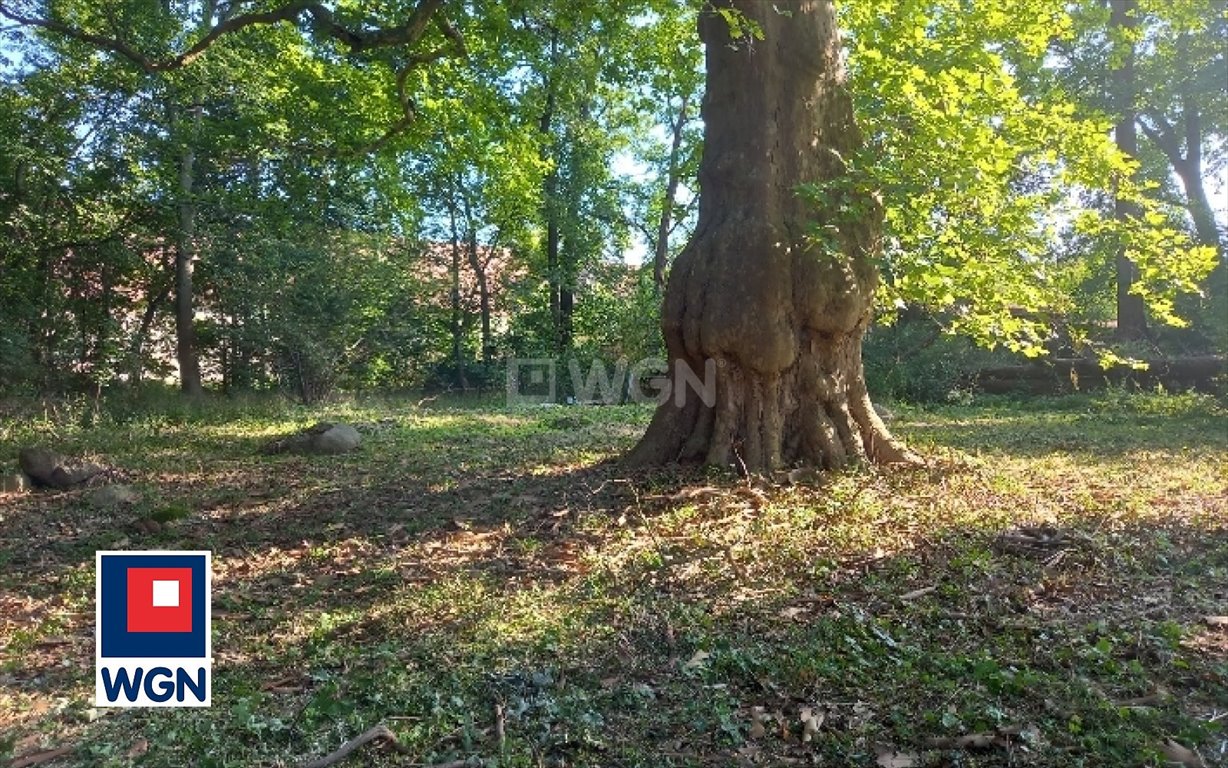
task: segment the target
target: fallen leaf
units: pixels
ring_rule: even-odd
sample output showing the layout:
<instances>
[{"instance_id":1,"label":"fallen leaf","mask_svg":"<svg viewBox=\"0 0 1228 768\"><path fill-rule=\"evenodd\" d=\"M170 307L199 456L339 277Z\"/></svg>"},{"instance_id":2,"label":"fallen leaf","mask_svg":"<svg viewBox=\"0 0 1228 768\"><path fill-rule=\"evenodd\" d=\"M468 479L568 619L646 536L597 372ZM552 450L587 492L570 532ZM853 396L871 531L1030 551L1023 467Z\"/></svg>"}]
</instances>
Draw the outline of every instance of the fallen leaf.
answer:
<instances>
[{"instance_id":1,"label":"fallen leaf","mask_svg":"<svg viewBox=\"0 0 1228 768\"><path fill-rule=\"evenodd\" d=\"M1143 696L1116 702L1116 706L1129 708L1146 707L1153 707L1163 703L1165 699L1165 692L1161 690L1156 691L1156 692Z\"/></svg>"},{"instance_id":2,"label":"fallen leaf","mask_svg":"<svg viewBox=\"0 0 1228 768\"><path fill-rule=\"evenodd\" d=\"M802 707L799 712L801 723L803 727L802 739L803 743L808 743L817 735L826 717L826 712L809 707Z\"/></svg>"},{"instance_id":3,"label":"fallen leaf","mask_svg":"<svg viewBox=\"0 0 1228 768\"><path fill-rule=\"evenodd\" d=\"M1169 738L1160 748L1161 752L1169 762L1177 764L1186 768L1206 768L1206 763L1197 753Z\"/></svg>"},{"instance_id":4,"label":"fallen leaf","mask_svg":"<svg viewBox=\"0 0 1228 768\"><path fill-rule=\"evenodd\" d=\"M901 595L899 599L903 601L910 601L934 592L938 588L935 586L929 586L911 591L903 595Z\"/></svg>"},{"instance_id":5,"label":"fallen leaf","mask_svg":"<svg viewBox=\"0 0 1228 768\"><path fill-rule=\"evenodd\" d=\"M893 750L879 753L876 760L876 765L880 768L913 768L919 764L919 757L914 753L901 752Z\"/></svg>"},{"instance_id":6,"label":"fallen leaf","mask_svg":"<svg viewBox=\"0 0 1228 768\"><path fill-rule=\"evenodd\" d=\"M142 738L136 740L126 752L126 757L131 758L139 757L145 754L149 748L149 744L147 740Z\"/></svg>"},{"instance_id":7,"label":"fallen leaf","mask_svg":"<svg viewBox=\"0 0 1228 768\"><path fill-rule=\"evenodd\" d=\"M925 740L928 746L941 749L982 749L990 747L996 743L1006 746L1007 739L996 732L978 732L958 737L936 737Z\"/></svg>"},{"instance_id":8,"label":"fallen leaf","mask_svg":"<svg viewBox=\"0 0 1228 768\"><path fill-rule=\"evenodd\" d=\"M36 644L36 646L41 648L48 647L52 647L71 644L74 641L70 638L59 636L52 636L41 639Z\"/></svg>"},{"instance_id":9,"label":"fallen leaf","mask_svg":"<svg viewBox=\"0 0 1228 768\"><path fill-rule=\"evenodd\" d=\"M683 671L693 671L702 667L710 657L710 653L702 650L697 650L692 656L683 666Z\"/></svg>"}]
</instances>

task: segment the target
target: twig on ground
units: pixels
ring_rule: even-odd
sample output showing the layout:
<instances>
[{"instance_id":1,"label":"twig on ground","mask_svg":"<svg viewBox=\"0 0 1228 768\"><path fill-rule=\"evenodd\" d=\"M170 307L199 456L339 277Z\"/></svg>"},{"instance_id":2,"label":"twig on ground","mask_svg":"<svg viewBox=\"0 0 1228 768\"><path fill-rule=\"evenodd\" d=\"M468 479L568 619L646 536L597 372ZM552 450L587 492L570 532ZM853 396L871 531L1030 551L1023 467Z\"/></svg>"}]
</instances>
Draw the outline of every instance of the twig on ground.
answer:
<instances>
[{"instance_id":1,"label":"twig on ground","mask_svg":"<svg viewBox=\"0 0 1228 768\"><path fill-rule=\"evenodd\" d=\"M26 768L44 763L68 754L76 748L72 746L64 746L35 753L28 754L18 757L10 764L11 768Z\"/></svg>"},{"instance_id":2,"label":"twig on ground","mask_svg":"<svg viewBox=\"0 0 1228 768\"><path fill-rule=\"evenodd\" d=\"M345 759L353 752L369 742L379 739L383 739L389 742L393 749L403 753L406 749L386 726L380 724L369 729L357 737L346 742L339 748L326 756L303 764L300 768L326 768Z\"/></svg>"}]
</instances>

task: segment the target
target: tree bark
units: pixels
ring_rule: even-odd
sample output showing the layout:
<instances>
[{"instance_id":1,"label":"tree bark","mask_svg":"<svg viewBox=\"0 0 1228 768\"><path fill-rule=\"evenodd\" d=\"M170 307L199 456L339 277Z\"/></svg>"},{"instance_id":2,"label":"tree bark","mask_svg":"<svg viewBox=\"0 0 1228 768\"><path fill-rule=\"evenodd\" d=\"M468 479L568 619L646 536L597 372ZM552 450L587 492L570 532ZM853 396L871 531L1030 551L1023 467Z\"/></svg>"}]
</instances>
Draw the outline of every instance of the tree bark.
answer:
<instances>
[{"instance_id":1,"label":"tree bark","mask_svg":"<svg viewBox=\"0 0 1228 768\"><path fill-rule=\"evenodd\" d=\"M463 325L460 278L461 250L457 220L456 203L456 183L454 182L452 192L454 196L450 202L451 256L449 275L450 279L450 296L452 351L452 356L455 373L455 384L463 390L468 390L468 383L465 371L465 361L463 351Z\"/></svg>"},{"instance_id":2,"label":"tree bark","mask_svg":"<svg viewBox=\"0 0 1228 768\"><path fill-rule=\"evenodd\" d=\"M481 334L482 358L484 366L488 366L492 363L493 349L493 343L491 327L491 307L490 288L486 268L480 257L479 252L475 225L471 224L468 246L468 263L474 274L479 294L479 305Z\"/></svg>"},{"instance_id":3,"label":"tree bark","mask_svg":"<svg viewBox=\"0 0 1228 768\"><path fill-rule=\"evenodd\" d=\"M1135 44L1130 36L1137 25L1135 0L1117 0L1111 3L1110 25L1115 34L1115 47L1119 47L1120 59L1112 75L1115 103L1118 121L1114 130L1115 140L1119 150L1135 159L1138 155L1136 120ZM1116 282L1117 338L1124 340L1134 340L1147 337L1148 333L1143 298L1130 290L1139 277L1137 267L1129 258L1125 244L1119 246L1115 261ZM1137 206L1119 196L1115 201L1115 215L1119 221L1137 217L1139 213Z\"/></svg>"},{"instance_id":4,"label":"tree bark","mask_svg":"<svg viewBox=\"0 0 1228 768\"><path fill-rule=\"evenodd\" d=\"M686 96L683 96L677 117L672 127L671 147L668 161L666 189L662 201L662 209L655 242L653 272L655 288L659 294L664 287L665 273L669 252L669 235L672 229L672 216L680 180L681 147L688 118L689 105Z\"/></svg>"},{"instance_id":5,"label":"tree bark","mask_svg":"<svg viewBox=\"0 0 1228 768\"><path fill-rule=\"evenodd\" d=\"M196 203L194 198L195 166L195 137L201 121L201 109L198 104L188 109L191 121L180 157L179 180L179 224L175 262L175 305L176 351L182 392L190 396L200 396L203 392L196 341L193 279L193 264L196 254Z\"/></svg>"},{"instance_id":6,"label":"tree bark","mask_svg":"<svg viewBox=\"0 0 1228 768\"><path fill-rule=\"evenodd\" d=\"M546 258L554 353L560 356L565 355L571 345L571 318L574 306L574 297L568 276L569 272L562 246L562 221L564 205L561 194L562 179L560 167L562 163L560 142L553 132L558 100L556 92L557 74L561 58L559 31L555 26L549 26L549 72L542 77L545 91L545 104L539 123L539 130L543 142L542 159L552 165L543 182L543 199L546 230Z\"/></svg>"},{"instance_id":7,"label":"tree bark","mask_svg":"<svg viewBox=\"0 0 1228 768\"><path fill-rule=\"evenodd\" d=\"M1215 217L1206 194L1203 178L1202 149L1203 134L1201 108L1190 84L1187 80L1181 84L1181 105L1184 124L1185 156L1182 163L1174 165L1186 192L1187 206L1194 224L1197 238L1201 244L1211 246L1222 254L1221 243ZM1188 43L1183 36L1178 49L1181 54L1188 52Z\"/></svg>"},{"instance_id":8,"label":"tree bark","mask_svg":"<svg viewBox=\"0 0 1228 768\"><path fill-rule=\"evenodd\" d=\"M630 465L657 465L677 461L739 466L754 472L798 463L832 468L852 461L911 462L917 458L892 437L869 403L860 352L879 275L873 260L880 247L882 208L875 196L846 187L826 209L798 194L798 185L846 180L846 162L862 145L840 61L840 42L831 0L764 3L753 0L722 0L701 15L699 32L707 50L707 91L702 110L706 133L700 171L700 207L696 231L670 272L662 317L674 392L658 408L645 436L626 459ZM731 7L763 30L763 40L730 40L730 26L717 11ZM683 383L687 372L715 384L704 397ZM812 238L813 225L827 225L829 237Z\"/></svg>"},{"instance_id":9,"label":"tree bark","mask_svg":"<svg viewBox=\"0 0 1228 768\"><path fill-rule=\"evenodd\" d=\"M164 282L157 289L151 284L148 289L147 303L129 347L129 385L134 388L138 388L142 385L145 366L144 351L153 323L162 304L169 296L171 289L171 282L162 278Z\"/></svg>"},{"instance_id":10,"label":"tree bark","mask_svg":"<svg viewBox=\"0 0 1228 768\"><path fill-rule=\"evenodd\" d=\"M1223 245L1213 211L1206 193L1203 177L1202 149L1203 135L1201 106L1188 78L1179 86L1181 110L1179 122L1184 130L1169 122L1158 109L1136 117L1137 123L1152 142L1161 150L1180 179L1185 193L1186 205L1194 225L1197 242L1216 248L1219 253L1223 254ZM1183 35L1178 42L1178 54L1184 56L1188 50L1188 41Z\"/></svg>"}]
</instances>

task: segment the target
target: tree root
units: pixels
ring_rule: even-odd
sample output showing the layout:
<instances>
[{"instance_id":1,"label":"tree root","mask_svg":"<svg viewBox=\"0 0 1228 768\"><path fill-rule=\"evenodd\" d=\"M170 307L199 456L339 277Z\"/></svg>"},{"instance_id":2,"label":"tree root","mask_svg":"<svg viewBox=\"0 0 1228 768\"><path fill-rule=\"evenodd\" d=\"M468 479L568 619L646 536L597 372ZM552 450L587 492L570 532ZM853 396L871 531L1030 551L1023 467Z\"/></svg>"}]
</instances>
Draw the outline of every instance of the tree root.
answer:
<instances>
[{"instance_id":1,"label":"tree root","mask_svg":"<svg viewBox=\"0 0 1228 768\"><path fill-rule=\"evenodd\" d=\"M407 751L390 729L381 724L369 729L360 735L344 743L341 747L325 756L301 765L300 768L326 768L345 759L356 750L370 742L379 739L385 740L398 752L403 753Z\"/></svg>"},{"instance_id":2,"label":"tree root","mask_svg":"<svg viewBox=\"0 0 1228 768\"><path fill-rule=\"evenodd\" d=\"M714 401L710 406L692 395L681 402L664 401L641 442L624 461L629 466L652 466L675 462L737 467L744 474L801 465L833 469L850 464L918 465L924 462L892 435L872 405L864 381L858 331L823 351L802 353L799 362L783 372L764 374L727 358L717 360ZM684 359L674 366L691 366Z\"/></svg>"},{"instance_id":3,"label":"tree root","mask_svg":"<svg viewBox=\"0 0 1228 768\"><path fill-rule=\"evenodd\" d=\"M356 750L368 743L377 740L385 740L397 753L406 754L408 750L385 725L381 724L373 727L345 743L332 753L303 764L298 768L327 768L346 759ZM482 760L470 757L437 764L416 764L423 768L480 768L485 764Z\"/></svg>"}]
</instances>

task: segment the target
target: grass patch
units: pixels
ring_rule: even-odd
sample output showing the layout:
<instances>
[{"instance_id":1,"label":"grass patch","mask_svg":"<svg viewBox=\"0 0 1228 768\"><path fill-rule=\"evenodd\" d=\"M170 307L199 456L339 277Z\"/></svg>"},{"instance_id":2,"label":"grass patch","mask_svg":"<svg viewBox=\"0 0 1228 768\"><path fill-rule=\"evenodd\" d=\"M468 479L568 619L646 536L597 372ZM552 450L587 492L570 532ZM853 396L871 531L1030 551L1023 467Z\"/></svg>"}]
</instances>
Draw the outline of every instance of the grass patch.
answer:
<instances>
[{"instance_id":1,"label":"grass patch","mask_svg":"<svg viewBox=\"0 0 1228 768\"><path fill-rule=\"evenodd\" d=\"M22 411L0 428L0 458L33 440L104 458L139 486L145 499L134 509L99 513L77 492L4 497L0 514L0 758L66 745L71 751L48 766L294 765L321 755L379 722L394 730L410 758L367 746L352 764L427 764L467 758L486 766L876 765L894 755L918 765L1162 766L1169 741L1198 750L1210 766L1225 761L1224 711L1228 706L1228 630L1206 618L1228 615L1228 424L1214 400L1109 394L1103 396L898 410L897 432L932 459L929 469L903 473L847 472L792 484L784 475L748 483L718 471L626 475L608 461L630 446L651 415L641 407L501 410L381 401L309 409L263 403ZM210 710L93 710L93 551L105 548L211 549L214 553L215 706ZM331 459L259 455L262 442L324 418L357 423L365 438L360 453ZM1021 526L1048 532L1042 546L1007 546ZM152 532L133 523L146 515L162 524Z\"/></svg>"}]
</instances>

